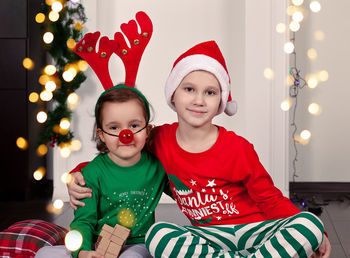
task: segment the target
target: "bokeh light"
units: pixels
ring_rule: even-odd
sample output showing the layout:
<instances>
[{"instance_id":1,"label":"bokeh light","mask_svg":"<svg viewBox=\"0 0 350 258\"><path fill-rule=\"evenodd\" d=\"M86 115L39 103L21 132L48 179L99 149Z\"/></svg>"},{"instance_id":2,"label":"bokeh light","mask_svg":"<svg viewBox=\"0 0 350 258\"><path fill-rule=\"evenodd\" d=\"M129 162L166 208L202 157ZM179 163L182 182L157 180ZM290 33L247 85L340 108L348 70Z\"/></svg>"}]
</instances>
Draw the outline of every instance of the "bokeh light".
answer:
<instances>
[{"instance_id":1,"label":"bokeh light","mask_svg":"<svg viewBox=\"0 0 350 258\"><path fill-rule=\"evenodd\" d=\"M75 30L79 31L83 29L83 24L80 22L76 22L74 26Z\"/></svg>"},{"instance_id":2,"label":"bokeh light","mask_svg":"<svg viewBox=\"0 0 350 258\"><path fill-rule=\"evenodd\" d=\"M17 138L16 143L17 147L23 150L26 150L28 147L28 143L26 139L22 137L18 137L20 138Z\"/></svg>"},{"instance_id":3,"label":"bokeh light","mask_svg":"<svg viewBox=\"0 0 350 258\"><path fill-rule=\"evenodd\" d=\"M268 67L264 69L264 77L267 79L272 80L274 77L274 71L270 68Z\"/></svg>"},{"instance_id":4,"label":"bokeh light","mask_svg":"<svg viewBox=\"0 0 350 258\"><path fill-rule=\"evenodd\" d=\"M86 71L88 68L88 63L84 60L79 60L77 64L78 65L78 69L81 71Z\"/></svg>"},{"instance_id":5,"label":"bokeh light","mask_svg":"<svg viewBox=\"0 0 350 258\"><path fill-rule=\"evenodd\" d=\"M64 205L64 202L60 199L56 199L53 203L54 208L57 209L62 209Z\"/></svg>"},{"instance_id":6,"label":"bokeh light","mask_svg":"<svg viewBox=\"0 0 350 258\"><path fill-rule=\"evenodd\" d=\"M314 38L317 40L321 41L325 39L325 33L321 30L316 30L314 33Z\"/></svg>"},{"instance_id":7,"label":"bokeh light","mask_svg":"<svg viewBox=\"0 0 350 258\"><path fill-rule=\"evenodd\" d=\"M51 7L53 11L57 12L58 14L63 8L63 6L61 2L57 1L55 1L52 5Z\"/></svg>"},{"instance_id":8,"label":"bokeh light","mask_svg":"<svg viewBox=\"0 0 350 258\"><path fill-rule=\"evenodd\" d=\"M71 152L70 148L67 146L66 147L60 148L60 153L61 157L66 158L68 158L70 156Z\"/></svg>"},{"instance_id":9,"label":"bokeh light","mask_svg":"<svg viewBox=\"0 0 350 258\"><path fill-rule=\"evenodd\" d=\"M321 4L317 1L312 1L309 6L310 6L311 11L316 13L320 11L321 9Z\"/></svg>"},{"instance_id":10,"label":"bokeh light","mask_svg":"<svg viewBox=\"0 0 350 258\"><path fill-rule=\"evenodd\" d=\"M46 112L42 111L41 111L37 113L37 117L36 117L38 122L41 123L42 123L46 122L47 118L47 116Z\"/></svg>"},{"instance_id":11,"label":"bokeh light","mask_svg":"<svg viewBox=\"0 0 350 258\"><path fill-rule=\"evenodd\" d=\"M289 54L293 53L294 52L294 48L295 48L293 43L292 42L288 42L284 44L284 51Z\"/></svg>"},{"instance_id":12,"label":"bokeh light","mask_svg":"<svg viewBox=\"0 0 350 258\"><path fill-rule=\"evenodd\" d=\"M60 121L60 127L65 130L69 128L70 127L70 123L69 119L65 118L62 118Z\"/></svg>"},{"instance_id":13,"label":"bokeh light","mask_svg":"<svg viewBox=\"0 0 350 258\"><path fill-rule=\"evenodd\" d=\"M288 98L287 100L285 100L282 102L280 106L283 111L288 111L291 107L291 102Z\"/></svg>"},{"instance_id":14,"label":"bokeh light","mask_svg":"<svg viewBox=\"0 0 350 258\"><path fill-rule=\"evenodd\" d=\"M72 93L70 93L67 98L67 105L69 109L74 110L76 109L80 102L80 98L79 95L74 92Z\"/></svg>"},{"instance_id":15,"label":"bokeh light","mask_svg":"<svg viewBox=\"0 0 350 258\"><path fill-rule=\"evenodd\" d=\"M276 31L279 33L284 33L286 30L286 25L283 23L278 23L276 26Z\"/></svg>"},{"instance_id":16,"label":"bokeh light","mask_svg":"<svg viewBox=\"0 0 350 258\"><path fill-rule=\"evenodd\" d=\"M67 40L67 47L70 49L74 49L74 48L76 45L76 43L74 39L70 38Z\"/></svg>"},{"instance_id":17,"label":"bokeh light","mask_svg":"<svg viewBox=\"0 0 350 258\"><path fill-rule=\"evenodd\" d=\"M56 67L53 65L48 65L44 68L44 72L48 75L52 75L56 73Z\"/></svg>"},{"instance_id":18,"label":"bokeh light","mask_svg":"<svg viewBox=\"0 0 350 258\"><path fill-rule=\"evenodd\" d=\"M308 58L312 60L316 59L318 54L317 55L317 51L313 48L311 48L307 50L307 54Z\"/></svg>"},{"instance_id":19,"label":"bokeh light","mask_svg":"<svg viewBox=\"0 0 350 258\"><path fill-rule=\"evenodd\" d=\"M290 30L294 32L297 32L300 28L300 23L294 20L289 24L289 26Z\"/></svg>"},{"instance_id":20,"label":"bokeh light","mask_svg":"<svg viewBox=\"0 0 350 258\"><path fill-rule=\"evenodd\" d=\"M315 115L320 115L321 113L321 107L316 103L312 103L308 106L308 110L310 114Z\"/></svg>"},{"instance_id":21,"label":"bokeh light","mask_svg":"<svg viewBox=\"0 0 350 258\"><path fill-rule=\"evenodd\" d=\"M306 140L310 139L311 135L311 132L308 130L304 130L300 133L300 137L305 140Z\"/></svg>"},{"instance_id":22,"label":"bokeh light","mask_svg":"<svg viewBox=\"0 0 350 258\"><path fill-rule=\"evenodd\" d=\"M51 81L48 81L45 85L45 89L48 91L53 92L56 88L56 84L55 82L50 80Z\"/></svg>"},{"instance_id":23,"label":"bokeh light","mask_svg":"<svg viewBox=\"0 0 350 258\"><path fill-rule=\"evenodd\" d=\"M37 155L39 156L43 156L47 154L48 150L47 146L44 144L40 144L42 145L39 145L36 151Z\"/></svg>"},{"instance_id":24,"label":"bokeh light","mask_svg":"<svg viewBox=\"0 0 350 258\"><path fill-rule=\"evenodd\" d=\"M59 13L54 11L50 11L49 15L48 16L50 21L55 22L59 19Z\"/></svg>"},{"instance_id":25,"label":"bokeh light","mask_svg":"<svg viewBox=\"0 0 350 258\"><path fill-rule=\"evenodd\" d=\"M54 36L52 32L47 32L45 33L44 33L43 37L43 41L47 44L53 43L51 42L54 40Z\"/></svg>"},{"instance_id":26,"label":"bokeh light","mask_svg":"<svg viewBox=\"0 0 350 258\"><path fill-rule=\"evenodd\" d=\"M68 232L65 237L65 245L68 250L72 252L77 250L81 247L83 240L82 234L78 231L76 230L72 230Z\"/></svg>"},{"instance_id":27,"label":"bokeh light","mask_svg":"<svg viewBox=\"0 0 350 258\"><path fill-rule=\"evenodd\" d=\"M307 86L312 89L317 87L318 83L318 82L317 78L313 75L311 75L307 81Z\"/></svg>"},{"instance_id":28,"label":"bokeh light","mask_svg":"<svg viewBox=\"0 0 350 258\"><path fill-rule=\"evenodd\" d=\"M35 103L38 102L39 98L39 94L35 92L31 92L33 93L30 93L28 98L31 103Z\"/></svg>"},{"instance_id":29,"label":"bokeh light","mask_svg":"<svg viewBox=\"0 0 350 258\"><path fill-rule=\"evenodd\" d=\"M46 83L50 80L50 76L46 75L48 74L44 74L40 76L38 81L40 81L38 82L42 85L46 85ZM44 71L45 73L45 68Z\"/></svg>"},{"instance_id":30,"label":"bokeh light","mask_svg":"<svg viewBox=\"0 0 350 258\"><path fill-rule=\"evenodd\" d=\"M38 23L43 23L45 20L45 15L42 13L38 13L35 18L35 21Z\"/></svg>"},{"instance_id":31,"label":"bokeh light","mask_svg":"<svg viewBox=\"0 0 350 258\"><path fill-rule=\"evenodd\" d=\"M61 176L61 180L64 184L68 184L72 182L73 178L72 175L67 172L63 173Z\"/></svg>"},{"instance_id":32,"label":"bokeh light","mask_svg":"<svg viewBox=\"0 0 350 258\"><path fill-rule=\"evenodd\" d=\"M303 20L304 16L302 12L298 11L297 11L293 13L292 18L294 21L299 23Z\"/></svg>"},{"instance_id":33,"label":"bokeh light","mask_svg":"<svg viewBox=\"0 0 350 258\"><path fill-rule=\"evenodd\" d=\"M27 57L28 58L24 58L22 63L24 68L29 70L33 70L34 68L34 62L31 60L33 59L31 59Z\"/></svg>"},{"instance_id":34,"label":"bokeh light","mask_svg":"<svg viewBox=\"0 0 350 258\"><path fill-rule=\"evenodd\" d=\"M39 167L38 169L34 171L33 176L34 179L38 181L39 181L45 176L46 170L44 167Z\"/></svg>"},{"instance_id":35,"label":"bokeh light","mask_svg":"<svg viewBox=\"0 0 350 258\"><path fill-rule=\"evenodd\" d=\"M305 0L292 0L293 5L298 6L302 5L304 1Z\"/></svg>"},{"instance_id":36,"label":"bokeh light","mask_svg":"<svg viewBox=\"0 0 350 258\"><path fill-rule=\"evenodd\" d=\"M82 145L80 141L78 140L73 140L71 143L70 147L72 151L77 151L81 149Z\"/></svg>"},{"instance_id":37,"label":"bokeh light","mask_svg":"<svg viewBox=\"0 0 350 258\"><path fill-rule=\"evenodd\" d=\"M50 101L53 97L53 95L51 91L43 90L40 94L40 99L43 101Z\"/></svg>"},{"instance_id":38,"label":"bokeh light","mask_svg":"<svg viewBox=\"0 0 350 258\"><path fill-rule=\"evenodd\" d=\"M328 72L325 70L323 70L318 73L318 77L320 81L324 82L328 80L329 76Z\"/></svg>"}]
</instances>

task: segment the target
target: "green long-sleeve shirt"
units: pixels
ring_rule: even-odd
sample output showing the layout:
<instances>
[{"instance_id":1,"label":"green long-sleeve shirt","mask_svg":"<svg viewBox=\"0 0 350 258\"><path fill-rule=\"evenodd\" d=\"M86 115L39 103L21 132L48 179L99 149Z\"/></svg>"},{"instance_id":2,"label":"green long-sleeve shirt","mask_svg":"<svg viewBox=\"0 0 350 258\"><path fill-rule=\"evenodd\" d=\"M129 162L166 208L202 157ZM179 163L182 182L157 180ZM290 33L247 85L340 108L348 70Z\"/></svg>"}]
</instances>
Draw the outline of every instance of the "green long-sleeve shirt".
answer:
<instances>
[{"instance_id":1,"label":"green long-sleeve shirt","mask_svg":"<svg viewBox=\"0 0 350 258\"><path fill-rule=\"evenodd\" d=\"M74 219L70 225L71 229L79 230L83 237L83 243L80 249L73 253L73 257L77 257L80 250L94 250L93 246L104 224L107 224L113 227L118 223L131 229L131 236L127 239L127 244L144 243L145 234L149 228L155 221L154 212L163 191L170 192L169 188L168 180L163 167L158 159L147 152L143 151L139 162L132 166L128 167L122 167L117 165L109 158L107 154L100 154L82 170L87 187L92 188L92 198L88 198L81 200L85 203L85 207L79 207L74 213Z\"/></svg>"}]
</instances>

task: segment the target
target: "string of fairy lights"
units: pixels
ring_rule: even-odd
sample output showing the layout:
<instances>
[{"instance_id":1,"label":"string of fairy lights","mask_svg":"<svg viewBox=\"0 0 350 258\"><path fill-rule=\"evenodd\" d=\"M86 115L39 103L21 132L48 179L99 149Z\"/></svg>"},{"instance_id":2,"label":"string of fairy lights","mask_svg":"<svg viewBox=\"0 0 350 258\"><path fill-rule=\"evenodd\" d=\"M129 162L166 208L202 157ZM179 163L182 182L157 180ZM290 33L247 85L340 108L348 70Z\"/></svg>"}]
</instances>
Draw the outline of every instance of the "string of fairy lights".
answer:
<instances>
[{"instance_id":1,"label":"string of fairy lights","mask_svg":"<svg viewBox=\"0 0 350 258\"><path fill-rule=\"evenodd\" d=\"M71 113L78 107L81 98L75 92L86 78L83 72L88 68L88 64L72 51L77 41L81 39L83 35L83 26L87 19L84 12L84 8L79 0L43 0L40 11L35 15L35 21L41 26L43 47L45 51L49 54L49 64L42 68L42 71L38 81L42 88L41 92L32 91L28 97L29 102L38 104L39 110L36 115L36 121L43 126L43 131L39 136L39 140L37 144L37 154L39 157L47 155L48 150L48 146L54 147L57 145L60 153L62 157L67 158L72 151L78 151L82 145L79 140L73 139L74 135L70 128L71 124ZM41 180L45 175L46 171L45 167L40 167L33 172L33 176L35 180ZM23 67L28 70L33 70L35 66L34 62L29 56L23 59ZM19 137L16 142L18 148L25 150L28 148L28 140L23 137ZM64 182L67 178L63 178Z\"/></svg>"},{"instance_id":2,"label":"string of fairy lights","mask_svg":"<svg viewBox=\"0 0 350 258\"><path fill-rule=\"evenodd\" d=\"M303 88L307 87L310 89L314 89L318 86L320 82L324 82L328 80L328 72L325 70L318 71L306 74L304 79L302 75L302 70L297 65L296 38L296 33L300 30L302 22L309 12L316 13L320 12L322 8L321 4L318 0L310 1L308 7L305 6L304 0L292 0L286 11L290 18L289 24L280 23L276 25L276 31L279 33L289 33L289 41L284 44L284 52L291 55L290 62L289 74L286 79L286 83L289 87L289 98L285 99L281 104L281 110L291 113L290 125L292 130L291 133L291 138L294 151L294 155L292 159L292 164L293 182L291 190L292 194L291 199L294 202L299 202L302 207L308 206L308 199L299 198L294 191L293 187L295 180L299 177L296 164L298 160L298 145L305 145L309 143L312 135L309 129L299 130L296 121L296 113L298 106L298 98ZM322 110L320 105L314 102L308 105L308 112L312 115L316 116L321 114ZM309 48L306 54L310 61L317 59L317 50L314 48ZM324 32L321 30L316 30L313 35L316 40L321 41L325 38ZM273 79L274 71L270 68L266 68L264 71L264 76L268 79Z\"/></svg>"}]
</instances>

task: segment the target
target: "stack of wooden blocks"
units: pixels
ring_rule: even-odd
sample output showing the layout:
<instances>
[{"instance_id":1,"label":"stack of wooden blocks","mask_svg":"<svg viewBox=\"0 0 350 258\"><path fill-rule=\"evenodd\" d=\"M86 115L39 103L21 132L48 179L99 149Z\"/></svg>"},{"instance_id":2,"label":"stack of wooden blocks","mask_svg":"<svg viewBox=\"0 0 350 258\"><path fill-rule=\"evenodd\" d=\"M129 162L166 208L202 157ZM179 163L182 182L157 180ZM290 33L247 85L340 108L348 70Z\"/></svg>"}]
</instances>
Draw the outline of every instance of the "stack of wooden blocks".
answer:
<instances>
[{"instance_id":1,"label":"stack of wooden blocks","mask_svg":"<svg viewBox=\"0 0 350 258\"><path fill-rule=\"evenodd\" d=\"M130 234L130 230L127 228L117 224L114 228L106 224L105 224L102 229L97 241L97 246L98 244L97 250L96 250L99 254L104 255L105 258L114 258L118 257L121 250L126 241Z\"/></svg>"}]
</instances>

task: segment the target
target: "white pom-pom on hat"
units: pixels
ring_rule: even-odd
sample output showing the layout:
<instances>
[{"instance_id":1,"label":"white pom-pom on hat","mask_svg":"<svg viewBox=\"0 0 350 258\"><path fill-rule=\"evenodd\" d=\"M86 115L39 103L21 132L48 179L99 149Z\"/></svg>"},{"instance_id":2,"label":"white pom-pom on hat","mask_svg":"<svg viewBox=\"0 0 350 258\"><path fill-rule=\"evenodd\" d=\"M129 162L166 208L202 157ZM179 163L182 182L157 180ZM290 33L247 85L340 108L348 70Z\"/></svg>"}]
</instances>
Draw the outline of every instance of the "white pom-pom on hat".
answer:
<instances>
[{"instance_id":1,"label":"white pom-pom on hat","mask_svg":"<svg viewBox=\"0 0 350 258\"><path fill-rule=\"evenodd\" d=\"M218 46L215 41L208 41L196 45L181 55L175 62L166 83L165 90L165 94L168 105L174 110L177 111L171 100L173 94L185 76L194 71L201 70L212 73L216 77L220 84L222 92L221 91L222 100L217 114L224 112L230 116L234 115L237 111L237 103L231 99L230 88L231 88L229 75L226 66L224 58Z\"/></svg>"}]
</instances>

